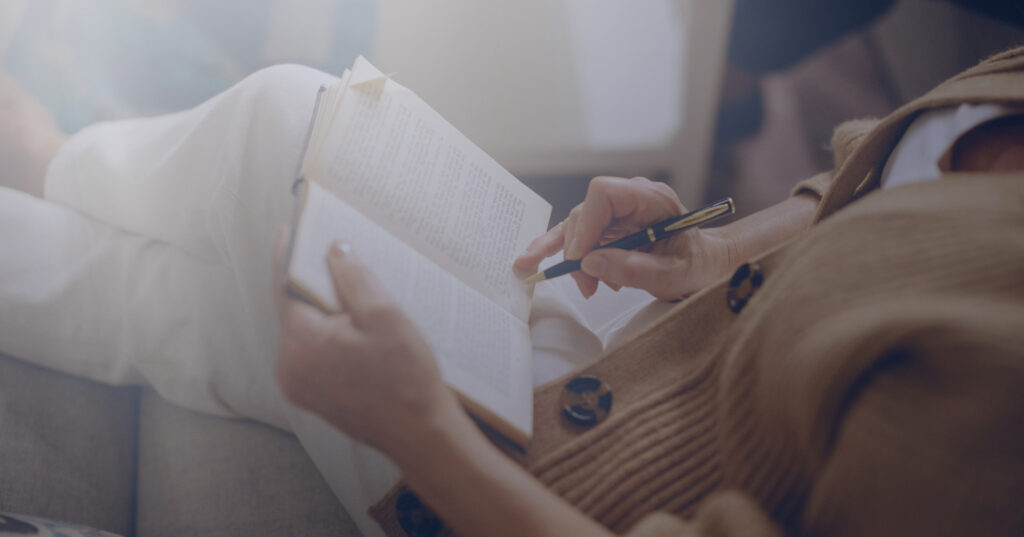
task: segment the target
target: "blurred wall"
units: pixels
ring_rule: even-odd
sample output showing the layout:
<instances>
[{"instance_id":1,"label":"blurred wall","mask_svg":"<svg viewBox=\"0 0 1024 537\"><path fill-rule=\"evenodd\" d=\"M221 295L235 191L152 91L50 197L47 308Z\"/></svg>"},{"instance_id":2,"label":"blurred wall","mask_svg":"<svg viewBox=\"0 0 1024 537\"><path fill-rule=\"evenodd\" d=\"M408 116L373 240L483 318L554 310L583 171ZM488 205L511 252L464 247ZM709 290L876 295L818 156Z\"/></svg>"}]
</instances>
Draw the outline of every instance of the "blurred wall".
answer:
<instances>
[{"instance_id":1,"label":"blurred wall","mask_svg":"<svg viewBox=\"0 0 1024 537\"><path fill-rule=\"evenodd\" d=\"M61 127L70 132L98 120L164 112L194 106L261 67L282 62L299 62L338 73L369 48L375 10L374 0L89 0L5 0L0 7L0 66L55 112Z\"/></svg>"},{"instance_id":2,"label":"blurred wall","mask_svg":"<svg viewBox=\"0 0 1024 537\"><path fill-rule=\"evenodd\" d=\"M361 53L377 65L420 95L465 134L519 177L559 179L597 174L646 175L671 179L695 201L703 187L705 163L732 0L472 0L55 0L7 0L0 4L0 66L54 111L62 128L71 133L95 121L167 112L194 106L263 66L281 62L298 62L339 74Z\"/></svg>"}]
</instances>

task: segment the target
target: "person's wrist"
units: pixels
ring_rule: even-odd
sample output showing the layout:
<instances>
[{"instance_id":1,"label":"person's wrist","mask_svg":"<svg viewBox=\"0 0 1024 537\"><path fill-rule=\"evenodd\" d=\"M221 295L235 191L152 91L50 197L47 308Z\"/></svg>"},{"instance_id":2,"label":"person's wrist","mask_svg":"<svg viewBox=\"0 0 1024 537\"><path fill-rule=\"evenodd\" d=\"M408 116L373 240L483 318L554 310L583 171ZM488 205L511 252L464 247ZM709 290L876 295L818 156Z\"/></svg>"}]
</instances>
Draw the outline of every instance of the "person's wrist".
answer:
<instances>
[{"instance_id":1,"label":"person's wrist","mask_svg":"<svg viewBox=\"0 0 1024 537\"><path fill-rule=\"evenodd\" d=\"M394 427L389 427L389 431L381 439L377 446L405 472L419 465L431 463L438 450L446 449L458 442L460 438L470 438L479 432L453 395L449 393L435 408Z\"/></svg>"},{"instance_id":2,"label":"person's wrist","mask_svg":"<svg viewBox=\"0 0 1024 537\"><path fill-rule=\"evenodd\" d=\"M717 280L727 275L742 263L740 249L734 236L730 231L729 225L703 230L707 250L711 252L713 280Z\"/></svg>"}]
</instances>

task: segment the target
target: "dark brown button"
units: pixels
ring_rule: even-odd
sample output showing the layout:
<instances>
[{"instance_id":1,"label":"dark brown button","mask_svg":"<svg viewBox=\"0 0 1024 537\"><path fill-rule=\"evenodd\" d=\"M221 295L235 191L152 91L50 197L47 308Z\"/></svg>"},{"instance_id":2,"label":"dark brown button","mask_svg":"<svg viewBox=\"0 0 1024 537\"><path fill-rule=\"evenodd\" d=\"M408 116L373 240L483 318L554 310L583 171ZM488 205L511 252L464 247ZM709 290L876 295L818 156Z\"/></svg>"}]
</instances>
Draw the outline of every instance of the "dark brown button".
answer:
<instances>
[{"instance_id":1,"label":"dark brown button","mask_svg":"<svg viewBox=\"0 0 1024 537\"><path fill-rule=\"evenodd\" d=\"M730 280L728 285L727 296L727 302L730 309L734 312L739 312L745 307L749 300L764 281L763 273L760 267L755 263L747 263L738 268Z\"/></svg>"},{"instance_id":2,"label":"dark brown button","mask_svg":"<svg viewBox=\"0 0 1024 537\"><path fill-rule=\"evenodd\" d=\"M569 422L579 426L588 427L594 426L604 420L610 412L613 398L611 387L596 376L584 375L572 379L564 387L561 399L563 415Z\"/></svg>"},{"instance_id":3,"label":"dark brown button","mask_svg":"<svg viewBox=\"0 0 1024 537\"><path fill-rule=\"evenodd\" d=\"M397 496L395 507L397 520L404 532L411 537L435 537L440 534L444 526L441 520L412 492L406 491Z\"/></svg>"}]
</instances>

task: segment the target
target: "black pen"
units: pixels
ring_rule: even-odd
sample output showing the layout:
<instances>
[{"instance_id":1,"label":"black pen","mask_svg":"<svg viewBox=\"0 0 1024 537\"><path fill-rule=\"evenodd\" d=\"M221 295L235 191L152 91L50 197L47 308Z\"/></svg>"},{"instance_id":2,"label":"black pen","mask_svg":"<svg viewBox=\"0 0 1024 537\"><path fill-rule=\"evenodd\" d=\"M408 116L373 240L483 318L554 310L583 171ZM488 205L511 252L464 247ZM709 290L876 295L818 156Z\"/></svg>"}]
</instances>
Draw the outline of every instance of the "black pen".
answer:
<instances>
[{"instance_id":1,"label":"black pen","mask_svg":"<svg viewBox=\"0 0 1024 537\"><path fill-rule=\"evenodd\" d=\"M617 248L627 250L636 249L659 241L696 226L736 212L732 198L726 198L712 204L688 213L661 221L651 225L645 229L600 246L596 249L607 248ZM566 260L528 278L524 281L529 284L538 282L580 270L581 266L581 259Z\"/></svg>"}]
</instances>

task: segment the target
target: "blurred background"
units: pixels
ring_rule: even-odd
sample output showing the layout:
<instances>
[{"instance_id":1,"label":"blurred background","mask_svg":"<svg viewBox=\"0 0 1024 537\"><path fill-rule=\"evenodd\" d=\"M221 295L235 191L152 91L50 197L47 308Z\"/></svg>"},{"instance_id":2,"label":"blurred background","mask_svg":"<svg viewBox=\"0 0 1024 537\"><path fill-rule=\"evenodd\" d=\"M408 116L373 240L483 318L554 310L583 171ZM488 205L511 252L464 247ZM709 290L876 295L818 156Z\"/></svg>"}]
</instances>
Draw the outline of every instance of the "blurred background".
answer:
<instances>
[{"instance_id":1,"label":"blurred background","mask_svg":"<svg viewBox=\"0 0 1024 537\"><path fill-rule=\"evenodd\" d=\"M296 61L339 75L360 53L417 93L504 166L554 203L556 220L581 198L592 175L643 175L671 183L688 206L731 194L744 214L781 200L796 181L831 166L827 145L833 126L846 119L884 114L987 55L1024 42L1024 6L1019 2L935 0L867 0L860 2L814 0L472 0L3 0L0 4L0 67L54 112L61 127L70 134L96 121L168 112L194 106L263 66Z\"/></svg>"}]
</instances>

